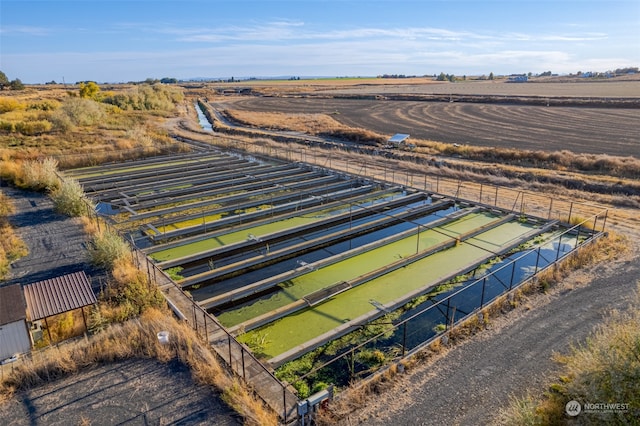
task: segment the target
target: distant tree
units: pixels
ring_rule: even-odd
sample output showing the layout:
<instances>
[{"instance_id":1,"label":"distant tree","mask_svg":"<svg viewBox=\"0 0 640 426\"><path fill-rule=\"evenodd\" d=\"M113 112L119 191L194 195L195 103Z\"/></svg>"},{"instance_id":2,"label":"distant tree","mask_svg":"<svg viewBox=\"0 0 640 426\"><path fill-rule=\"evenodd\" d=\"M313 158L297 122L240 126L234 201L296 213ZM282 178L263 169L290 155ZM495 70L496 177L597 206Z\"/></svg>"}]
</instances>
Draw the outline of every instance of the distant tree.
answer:
<instances>
[{"instance_id":1,"label":"distant tree","mask_svg":"<svg viewBox=\"0 0 640 426\"><path fill-rule=\"evenodd\" d=\"M490 72L488 79L490 80L494 80L494 76L493 72Z\"/></svg>"},{"instance_id":2,"label":"distant tree","mask_svg":"<svg viewBox=\"0 0 640 426\"><path fill-rule=\"evenodd\" d=\"M99 98L100 88L97 83L91 81L86 83L79 83L79 95L81 98L97 100L98 96Z\"/></svg>"},{"instance_id":3,"label":"distant tree","mask_svg":"<svg viewBox=\"0 0 640 426\"><path fill-rule=\"evenodd\" d=\"M4 89L4 87L9 85L9 83L10 83L8 78L4 72L0 71L0 90Z\"/></svg>"},{"instance_id":4,"label":"distant tree","mask_svg":"<svg viewBox=\"0 0 640 426\"><path fill-rule=\"evenodd\" d=\"M443 72L442 72L438 75L437 80L438 81L444 81L448 80L447 75Z\"/></svg>"},{"instance_id":5,"label":"distant tree","mask_svg":"<svg viewBox=\"0 0 640 426\"><path fill-rule=\"evenodd\" d=\"M175 78L171 78L165 77L160 80L160 83L167 84L171 84L176 83L179 81Z\"/></svg>"},{"instance_id":6,"label":"distant tree","mask_svg":"<svg viewBox=\"0 0 640 426\"><path fill-rule=\"evenodd\" d=\"M10 88L13 90L23 90L25 87L23 83L22 83L20 79L15 79L10 82Z\"/></svg>"}]
</instances>

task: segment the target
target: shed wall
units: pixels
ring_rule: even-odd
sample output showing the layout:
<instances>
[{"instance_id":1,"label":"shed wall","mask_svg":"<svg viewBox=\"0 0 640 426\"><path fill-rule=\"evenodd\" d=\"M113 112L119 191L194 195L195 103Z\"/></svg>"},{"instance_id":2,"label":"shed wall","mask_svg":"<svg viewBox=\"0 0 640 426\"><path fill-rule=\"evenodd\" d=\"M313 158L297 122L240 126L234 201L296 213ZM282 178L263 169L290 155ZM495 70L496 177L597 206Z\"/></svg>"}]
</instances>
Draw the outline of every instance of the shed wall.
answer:
<instances>
[{"instance_id":1,"label":"shed wall","mask_svg":"<svg viewBox=\"0 0 640 426\"><path fill-rule=\"evenodd\" d=\"M21 320L0 326L0 361L10 357L11 356L16 353L24 353L29 351L31 347L31 342L25 320Z\"/></svg>"}]
</instances>

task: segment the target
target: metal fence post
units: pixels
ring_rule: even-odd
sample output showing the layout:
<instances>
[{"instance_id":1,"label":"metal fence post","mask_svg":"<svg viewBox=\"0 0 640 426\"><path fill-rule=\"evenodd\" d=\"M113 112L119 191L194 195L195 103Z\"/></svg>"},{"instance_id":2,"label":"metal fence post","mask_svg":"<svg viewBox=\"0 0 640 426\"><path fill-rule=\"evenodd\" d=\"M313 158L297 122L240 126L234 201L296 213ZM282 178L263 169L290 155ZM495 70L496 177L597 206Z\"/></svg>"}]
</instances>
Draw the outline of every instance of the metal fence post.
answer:
<instances>
[{"instance_id":1,"label":"metal fence post","mask_svg":"<svg viewBox=\"0 0 640 426\"><path fill-rule=\"evenodd\" d=\"M286 424L288 419L287 418L287 414L286 395L286 388L283 384L282 386L283 394L283 418Z\"/></svg>"},{"instance_id":2,"label":"metal fence post","mask_svg":"<svg viewBox=\"0 0 640 426\"><path fill-rule=\"evenodd\" d=\"M449 317L450 301L450 297L447 297L447 305L445 323L445 330L448 330L449 326Z\"/></svg>"},{"instance_id":3,"label":"metal fence post","mask_svg":"<svg viewBox=\"0 0 640 426\"><path fill-rule=\"evenodd\" d=\"M198 327L197 312L195 304L192 305L193 310L194 326L196 333L197 335L198 333Z\"/></svg>"},{"instance_id":4,"label":"metal fence post","mask_svg":"<svg viewBox=\"0 0 640 426\"><path fill-rule=\"evenodd\" d=\"M206 313L207 312L203 311L204 328L204 332L205 338L207 341L208 342L209 340L207 324L207 318Z\"/></svg>"},{"instance_id":5,"label":"metal fence post","mask_svg":"<svg viewBox=\"0 0 640 426\"><path fill-rule=\"evenodd\" d=\"M406 342L407 326L407 322L409 321L405 321L403 324L403 334L402 353L402 357L406 356L405 355L406 349Z\"/></svg>"},{"instance_id":6,"label":"metal fence post","mask_svg":"<svg viewBox=\"0 0 640 426\"><path fill-rule=\"evenodd\" d=\"M244 351L244 347L241 346L241 355L242 369L242 373L243 379L246 383L245 363Z\"/></svg>"},{"instance_id":7,"label":"metal fence post","mask_svg":"<svg viewBox=\"0 0 640 426\"><path fill-rule=\"evenodd\" d=\"M510 281L509 289L511 292L512 288L515 275L516 265L516 261L514 260L512 260L512 271Z\"/></svg>"},{"instance_id":8,"label":"metal fence post","mask_svg":"<svg viewBox=\"0 0 640 426\"><path fill-rule=\"evenodd\" d=\"M563 235L562 233L559 237L558 242L558 249L556 255L556 257L555 261L557 261L559 259L561 247L561 243Z\"/></svg>"}]
</instances>

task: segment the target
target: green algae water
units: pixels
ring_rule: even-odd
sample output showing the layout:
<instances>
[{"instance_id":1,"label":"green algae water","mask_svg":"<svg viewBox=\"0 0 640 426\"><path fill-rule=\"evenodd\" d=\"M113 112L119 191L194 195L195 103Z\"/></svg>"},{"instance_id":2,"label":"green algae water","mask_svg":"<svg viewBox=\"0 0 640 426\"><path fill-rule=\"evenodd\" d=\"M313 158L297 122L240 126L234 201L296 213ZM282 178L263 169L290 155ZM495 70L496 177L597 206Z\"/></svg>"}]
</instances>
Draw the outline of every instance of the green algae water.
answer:
<instances>
[{"instance_id":1,"label":"green algae water","mask_svg":"<svg viewBox=\"0 0 640 426\"><path fill-rule=\"evenodd\" d=\"M230 327L291 303L313 292L330 286L339 282L351 280L372 271L386 266L416 253L417 241L417 236L413 235L319 269L279 284L280 290L266 299L257 300L254 304L244 306L221 314L217 317L223 325ZM496 219L496 216L483 213L467 214L459 219L441 226L420 233L419 251L423 251L444 242L449 241L462 234L487 224Z\"/></svg>"},{"instance_id":2,"label":"green algae water","mask_svg":"<svg viewBox=\"0 0 640 426\"><path fill-rule=\"evenodd\" d=\"M534 229L532 225L513 221L484 232L460 245L434 254L335 296L323 303L312 308L308 308L241 335L238 339L245 343L260 341L264 343L260 350L265 356L274 357L288 351L325 333L344 323L374 310L371 300L384 305L431 283L436 284L453 270L460 269L492 257L493 253ZM480 214L473 218L473 222L479 223L476 228L482 224L480 217L485 216L486 223L496 218ZM353 259L361 258L359 263L369 264L368 252ZM344 268L339 279L347 272ZM415 236L413 242L415 251Z\"/></svg>"},{"instance_id":3,"label":"green algae water","mask_svg":"<svg viewBox=\"0 0 640 426\"><path fill-rule=\"evenodd\" d=\"M156 263L192 255L246 240L249 233L259 237L265 235L295 227L310 224L325 219L330 216L339 214L349 210L348 203L346 207L343 205L307 214L303 212L299 215L252 227L244 228L237 231L228 233L211 238L155 252L149 255ZM365 200L358 204L363 205L392 200L402 195L398 194L384 194L368 200ZM202 218L197 220L197 224L202 224Z\"/></svg>"},{"instance_id":4,"label":"green algae water","mask_svg":"<svg viewBox=\"0 0 640 426\"><path fill-rule=\"evenodd\" d=\"M223 158L217 154L213 156L206 156L196 160L192 159L184 160L176 160L159 163L135 166L113 170L104 170L104 169L97 171L95 167L73 169L72 174L73 178L78 180L83 179L101 177L105 177L113 175L118 175L124 173L157 169L161 170L171 166L195 164L200 162L204 159L212 159Z\"/></svg>"}]
</instances>

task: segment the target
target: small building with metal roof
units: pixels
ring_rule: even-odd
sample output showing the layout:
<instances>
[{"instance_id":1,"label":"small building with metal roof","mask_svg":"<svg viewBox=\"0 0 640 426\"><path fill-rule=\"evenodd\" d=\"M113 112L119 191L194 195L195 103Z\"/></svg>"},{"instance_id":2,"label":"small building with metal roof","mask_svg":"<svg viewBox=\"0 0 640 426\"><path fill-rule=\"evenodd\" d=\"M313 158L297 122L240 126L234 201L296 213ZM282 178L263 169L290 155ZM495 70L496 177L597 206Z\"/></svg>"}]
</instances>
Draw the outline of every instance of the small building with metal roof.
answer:
<instances>
[{"instance_id":1,"label":"small building with metal roof","mask_svg":"<svg viewBox=\"0 0 640 426\"><path fill-rule=\"evenodd\" d=\"M390 149L414 149L415 145L407 143L407 139L411 136L408 134L397 133L387 140L387 145L386 143L385 148Z\"/></svg>"},{"instance_id":2,"label":"small building with metal roof","mask_svg":"<svg viewBox=\"0 0 640 426\"><path fill-rule=\"evenodd\" d=\"M27 352L31 349L31 340L26 321L26 306L22 288L20 284L11 285L0 287L0 361L7 359L15 354L19 354Z\"/></svg>"},{"instance_id":3,"label":"small building with metal roof","mask_svg":"<svg viewBox=\"0 0 640 426\"><path fill-rule=\"evenodd\" d=\"M82 316L86 330L86 318L83 307L95 304L97 301L90 282L84 271L74 273L65 275L58 277L37 282L24 286L24 291L27 307L27 313L30 321L44 320L48 330L47 318L78 309L82 309Z\"/></svg>"}]
</instances>

